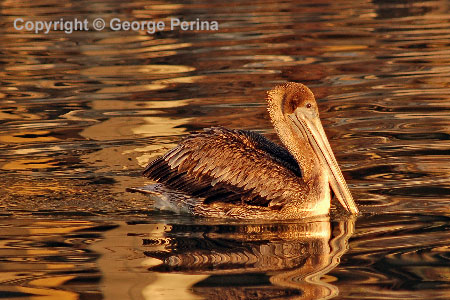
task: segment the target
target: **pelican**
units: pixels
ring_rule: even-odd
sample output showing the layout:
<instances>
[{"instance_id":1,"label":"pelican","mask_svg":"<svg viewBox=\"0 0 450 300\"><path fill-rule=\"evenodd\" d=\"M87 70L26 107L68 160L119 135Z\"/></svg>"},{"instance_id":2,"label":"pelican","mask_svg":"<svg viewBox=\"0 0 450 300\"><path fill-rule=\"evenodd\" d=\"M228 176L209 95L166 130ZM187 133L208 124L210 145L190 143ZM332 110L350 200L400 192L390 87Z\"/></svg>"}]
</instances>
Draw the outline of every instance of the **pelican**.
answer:
<instances>
[{"instance_id":1,"label":"pelican","mask_svg":"<svg viewBox=\"0 0 450 300\"><path fill-rule=\"evenodd\" d=\"M159 183L143 188L130 190L153 195L158 208L190 213L198 216L243 219L262 219L266 220L285 219L296 219L329 214L333 192L346 211L357 215L358 210L331 148L321 123L317 104L313 93L303 84L290 82L274 88L267 93L268 112L272 123L284 147L280 146L256 132L216 127L206 129L202 132L189 135L174 148L161 157L150 162L142 174Z\"/></svg>"}]
</instances>

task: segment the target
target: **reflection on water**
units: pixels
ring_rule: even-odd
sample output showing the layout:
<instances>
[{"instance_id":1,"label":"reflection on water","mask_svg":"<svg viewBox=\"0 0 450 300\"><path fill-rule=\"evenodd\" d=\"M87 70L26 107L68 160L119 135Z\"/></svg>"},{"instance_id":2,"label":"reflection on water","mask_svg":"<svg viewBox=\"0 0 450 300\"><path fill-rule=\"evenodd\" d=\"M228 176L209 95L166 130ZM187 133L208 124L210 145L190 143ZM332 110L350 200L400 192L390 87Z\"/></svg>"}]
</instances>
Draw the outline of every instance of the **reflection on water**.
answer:
<instances>
[{"instance_id":1,"label":"reflection on water","mask_svg":"<svg viewBox=\"0 0 450 300\"><path fill-rule=\"evenodd\" d=\"M200 299L226 295L231 298L304 297L308 292L354 299L410 299L413 292L416 299L449 299L448 226L450 187L449 141L450 107L449 4L445 1L330 1L300 2L235 1L231 6L215 1L193 1L189 4L141 1L41 1L0 1L0 226L0 296L11 297L61 299L115 297L140 299L151 294ZM264 104L265 91L286 80L306 83L317 96L323 124L355 198L364 215L358 220L346 254L337 251L346 238L338 235L351 227L331 220L327 236L289 238L285 233L304 231L301 225L235 225L227 227L154 212L146 196L126 193L125 188L143 186L148 182L139 175L147 161L165 152L188 132L215 125L255 130L275 139ZM143 31L110 31L30 33L12 28L16 17L46 21L64 18L147 20L167 20L171 18L218 20L219 32L165 31L150 35ZM299 272L307 267L317 267L316 278ZM162 285L175 281L183 287L166 289ZM342 255L341 264L336 266L328 259ZM339 243L327 247L326 238ZM169 230L155 224L171 224ZM230 258L237 264L226 264Z\"/></svg>"},{"instance_id":2,"label":"reflection on water","mask_svg":"<svg viewBox=\"0 0 450 300\"><path fill-rule=\"evenodd\" d=\"M101 296L97 283L102 276L96 265L96 260L99 254L89 250L89 245L99 240L103 232L115 227L116 225L97 225L90 221L32 220L17 220L7 219L0 222L1 233L0 252L2 257L0 261L0 297L20 299L36 296L40 299L79 299L83 297L93 298Z\"/></svg>"},{"instance_id":3,"label":"reflection on water","mask_svg":"<svg viewBox=\"0 0 450 300\"><path fill-rule=\"evenodd\" d=\"M358 218L355 229L355 219L340 219L332 221L321 219L292 223L258 224L226 223L216 220L192 219L156 214L146 218L112 221L97 217L67 219L36 217L17 220L5 219L0 220L2 235L0 245L0 296L48 299L190 299L408 299L413 295L415 299L448 299L450 274L448 245L450 218L412 215L378 215Z\"/></svg>"},{"instance_id":4,"label":"reflection on water","mask_svg":"<svg viewBox=\"0 0 450 300\"><path fill-rule=\"evenodd\" d=\"M157 281L143 290L153 300L161 288L169 289L180 273L190 273L200 275L195 282L190 282L186 289L204 299L246 299L256 295L261 298L329 299L339 294L338 287L320 279L337 265L340 258L347 249L347 241L353 232L354 220L347 220L335 223L333 232L328 218L320 220L291 224L237 225L224 225L207 228L189 225L167 226L161 237L143 238L143 248L150 259L144 261L151 271L156 272ZM164 294L164 298L171 295Z\"/></svg>"}]
</instances>

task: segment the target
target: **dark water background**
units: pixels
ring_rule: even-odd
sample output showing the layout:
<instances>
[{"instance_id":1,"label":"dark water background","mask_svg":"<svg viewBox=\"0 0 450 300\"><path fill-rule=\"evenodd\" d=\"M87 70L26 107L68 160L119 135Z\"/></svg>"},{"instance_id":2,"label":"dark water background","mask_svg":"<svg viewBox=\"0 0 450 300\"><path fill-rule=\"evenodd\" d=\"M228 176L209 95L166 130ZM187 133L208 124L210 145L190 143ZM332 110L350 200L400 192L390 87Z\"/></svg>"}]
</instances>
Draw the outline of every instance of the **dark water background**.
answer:
<instances>
[{"instance_id":1,"label":"dark water background","mask_svg":"<svg viewBox=\"0 0 450 300\"><path fill-rule=\"evenodd\" d=\"M0 1L0 298L29 299L371 299L450 299L449 203L450 197L450 3L446 1L257 1L192 1L188 4L153 1ZM126 187L138 187L147 183L139 174L147 161L165 152L189 132L215 125L254 130L276 139L264 106L265 91L286 80L306 83L317 96L324 128L362 214L358 219L338 219L276 224L247 224L197 219L152 211L148 198L124 192ZM172 18L218 20L220 30L210 32L167 30L151 35L143 31L104 31L35 33L15 30L12 23L18 16L28 20L86 19L165 20Z\"/></svg>"}]
</instances>

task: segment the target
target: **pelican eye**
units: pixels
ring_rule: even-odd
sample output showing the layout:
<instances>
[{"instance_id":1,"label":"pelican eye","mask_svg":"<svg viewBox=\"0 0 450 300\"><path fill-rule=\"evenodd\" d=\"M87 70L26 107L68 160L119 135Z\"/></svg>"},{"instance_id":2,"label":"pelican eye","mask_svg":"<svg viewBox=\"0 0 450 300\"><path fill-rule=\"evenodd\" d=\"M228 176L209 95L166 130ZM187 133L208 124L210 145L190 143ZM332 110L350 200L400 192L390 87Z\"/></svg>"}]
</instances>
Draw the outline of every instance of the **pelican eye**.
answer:
<instances>
[{"instance_id":1,"label":"pelican eye","mask_svg":"<svg viewBox=\"0 0 450 300\"><path fill-rule=\"evenodd\" d=\"M312 107L311 103L307 103L306 106L306 108L311 108Z\"/></svg>"}]
</instances>

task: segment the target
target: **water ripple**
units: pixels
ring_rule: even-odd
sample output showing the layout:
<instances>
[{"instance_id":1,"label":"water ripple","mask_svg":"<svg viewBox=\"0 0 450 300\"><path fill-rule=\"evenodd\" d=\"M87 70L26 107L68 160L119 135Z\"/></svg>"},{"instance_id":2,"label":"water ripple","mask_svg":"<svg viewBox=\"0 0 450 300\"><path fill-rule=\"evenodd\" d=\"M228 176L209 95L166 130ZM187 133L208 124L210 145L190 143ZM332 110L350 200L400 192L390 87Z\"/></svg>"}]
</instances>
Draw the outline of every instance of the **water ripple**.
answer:
<instances>
[{"instance_id":1,"label":"water ripple","mask_svg":"<svg viewBox=\"0 0 450 300\"><path fill-rule=\"evenodd\" d=\"M140 173L147 162L163 153L189 132L216 125L254 130L276 139L265 109L265 91L284 81L300 81L310 86L317 97L324 127L354 196L364 215L357 224L356 236L350 241L350 254L343 257L344 265L327 274L320 280L332 295L338 286L341 298L375 299L448 299L448 235L448 200L450 195L449 138L450 50L448 41L450 22L447 2L439 1L316 1L312 3L260 1L243 1L226 4L219 1L195 1L189 4L137 1L119 3L108 1L81 2L45 0L37 2L3 1L0 5L0 172L0 205L2 216L92 216L105 215L142 216L182 223L179 216L162 215L152 210L147 198L124 192L127 187L145 185ZM237 238L237 233L219 234L191 227L175 228L172 237L156 236L146 237L148 253L166 260L166 269L183 269L188 275L160 276L158 280L185 282L199 280L191 271L196 265L206 273L216 266L228 271L249 268L238 276L212 276L193 288L197 296L231 298L246 295L254 298L298 296L299 277L286 271L275 276L266 272L272 263L280 270L300 264L299 254L314 248L294 241L283 243L254 241L262 231L272 242L278 233L259 227L241 234L238 242L231 243L227 238ZM48 236L43 233L28 239L21 224L15 223L1 231L11 235L2 246L2 278L8 278L1 291L9 296L49 295L55 298L100 297L99 288L93 283L101 277L95 267L97 252L91 252L75 234L60 232ZM27 16L30 20L46 20L102 17L108 20L114 17L131 20L168 20L172 18L217 20L221 28L216 32L165 30L152 35L142 31L116 32L112 30L66 33L56 30L48 34L17 31L12 26L14 18ZM240 282L254 282L270 289L238 288ZM79 226L56 223L45 230ZM205 254L212 245L221 250ZM236 289L223 287L220 282L227 282ZM84 279L92 289L80 287ZM236 247L233 255L222 250ZM92 240L99 238L93 228ZM177 245L187 251L177 253ZM174 232L185 232L182 238Z\"/></svg>"}]
</instances>

